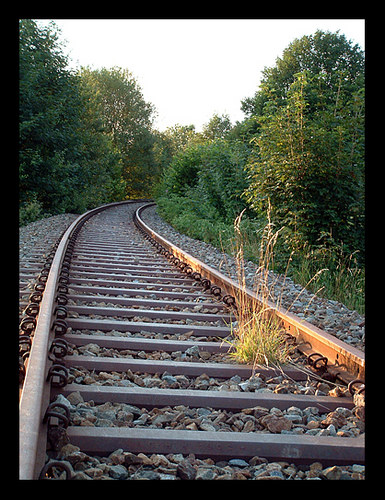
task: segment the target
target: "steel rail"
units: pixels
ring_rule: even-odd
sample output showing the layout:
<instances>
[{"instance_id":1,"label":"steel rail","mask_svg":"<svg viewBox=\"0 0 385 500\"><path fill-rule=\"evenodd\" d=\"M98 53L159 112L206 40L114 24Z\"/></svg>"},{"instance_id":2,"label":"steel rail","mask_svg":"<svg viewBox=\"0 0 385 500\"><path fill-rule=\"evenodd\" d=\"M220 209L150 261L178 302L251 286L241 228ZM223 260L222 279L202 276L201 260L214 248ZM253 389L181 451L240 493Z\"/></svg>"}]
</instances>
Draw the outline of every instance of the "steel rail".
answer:
<instances>
[{"instance_id":1,"label":"steel rail","mask_svg":"<svg viewBox=\"0 0 385 500\"><path fill-rule=\"evenodd\" d=\"M52 329L52 318L55 305L55 300L60 270L68 244L74 232L78 228L92 216L110 207L128 203L140 202L144 200L129 200L131 201L118 202L104 205L89 211L79 216L67 229L61 239L52 262L41 304L35 330L29 359L19 405L19 479L36 479L44 463L46 446L46 434L43 422L44 412L49 402L50 388L47 378L49 367L51 363L48 358L48 352L49 346L54 337Z\"/></svg>"},{"instance_id":2,"label":"steel rail","mask_svg":"<svg viewBox=\"0 0 385 500\"><path fill-rule=\"evenodd\" d=\"M144 222L141 216L142 212L148 208L155 205L155 203L149 203L140 207L135 213L135 222L137 226L159 244L165 248L181 261L187 264L225 292L235 297L244 294L251 302L255 302L259 305L267 306L271 313L279 317L287 333L296 338L298 344L311 345L312 350L326 357L335 375L347 382L357 378L364 380L365 376L365 356L363 352L291 313L282 307L278 306L270 301L263 299L254 292L248 288L243 289L233 280L187 253L157 233Z\"/></svg>"},{"instance_id":3,"label":"steel rail","mask_svg":"<svg viewBox=\"0 0 385 500\"><path fill-rule=\"evenodd\" d=\"M62 236L51 265L37 321L20 401L19 479L37 479L45 461L47 441L46 409L54 394L77 390L86 397L99 401L124 400L151 407L163 404L207 404L215 407L240 408L258 403L268 407L276 406L284 408L293 402L300 406L310 404L329 410L338 406L352 407L353 401L346 397L342 403L341 398L281 395L215 393L209 394L204 391L147 388L83 386L71 383L64 389L52 388L47 378L52 362L48 357L49 348L55 336L54 330L60 286L65 266L70 270L69 257L72 253L79 230L89 218L108 208L127 203L140 203L148 200L131 200L101 206L78 217ZM121 445L131 451L172 453L191 452L222 457L264 455L273 460L292 458L307 461L315 457L342 463L346 460L361 463L364 459L363 438L343 440L322 437L274 436L221 432L220 434L200 431L175 431L156 429L126 429L94 428L70 426L66 431L71 443L91 453L109 453ZM62 366L68 368L79 367L97 371L125 371L130 370L151 373L158 373L165 370L171 374L201 375L205 371L208 375L228 378L234 375L249 377L255 370L253 366L210 362L191 362L127 358L95 357L77 354L63 357ZM149 331L184 333L188 330L198 336L214 335L208 326L125 321L134 313L140 316L140 311L116 308L72 305L68 308L75 313L108 315L116 312L123 320L67 317L66 324L74 329L139 331L143 328ZM68 340L79 346L87 344L91 339L101 347L129 348L151 351L158 349L169 351L193 346L213 352L222 352L221 343L182 340L115 337L99 335L88 336L77 332L64 335ZM236 283L196 259L158 235L141 221L139 208L134 219L136 225L149 234L174 256L187 263L195 270L230 295L235 295L239 290ZM75 295L79 291L94 293L102 290L117 296L123 290L125 298L114 297L113 301L123 301L123 305L137 301L128 296L146 293L146 283L141 283L138 288L123 281L97 280L101 287L78 286L79 281L66 271L67 282L75 293L67 295L88 300L90 296ZM188 285L184 292L156 291L155 296L162 299L187 298L190 294ZM289 366L281 369L293 380L302 380L303 373ZM215 326L215 338L224 337L229 333L229 329ZM190 312L183 315L213 319L212 314ZM277 376L276 369L261 366L261 373ZM180 313L170 312L159 315L181 317ZM151 302L147 297L143 305L148 306ZM94 279L90 278L83 281L91 284ZM110 263L114 260L112 248ZM145 313L152 314L146 306ZM76 243L82 245L80 237ZM314 456L314 447L318 447ZM224 307L217 303L219 309Z\"/></svg>"}]
</instances>

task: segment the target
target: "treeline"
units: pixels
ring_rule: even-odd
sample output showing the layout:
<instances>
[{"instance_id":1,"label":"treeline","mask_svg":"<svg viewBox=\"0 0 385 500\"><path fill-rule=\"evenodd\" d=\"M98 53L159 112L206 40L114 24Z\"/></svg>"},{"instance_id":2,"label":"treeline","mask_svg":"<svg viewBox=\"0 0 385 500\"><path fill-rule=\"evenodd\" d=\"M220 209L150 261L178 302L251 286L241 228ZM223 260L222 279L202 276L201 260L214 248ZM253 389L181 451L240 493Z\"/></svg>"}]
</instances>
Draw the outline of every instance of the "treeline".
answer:
<instances>
[{"instance_id":1,"label":"treeline","mask_svg":"<svg viewBox=\"0 0 385 500\"><path fill-rule=\"evenodd\" d=\"M68 60L58 39L58 29L53 22L47 27L40 27L33 20L23 19L20 23L19 64L19 118L20 122L19 171L20 223L27 223L44 215L68 212L79 213L103 203L133 197L149 196L160 174L160 163L156 160L155 146L159 136L151 129L156 108L144 100L141 90L134 77L129 71L120 68L93 70L85 68L75 72L68 69Z\"/></svg>"},{"instance_id":2,"label":"treeline","mask_svg":"<svg viewBox=\"0 0 385 500\"><path fill-rule=\"evenodd\" d=\"M365 160L365 98L364 77L365 63L363 51L338 33L318 31L313 35L294 40L277 60L274 67L265 68L260 86L253 96L241 102L246 118L232 126L227 116L214 116L201 134L193 134L164 170L157 198L162 215L179 230L229 250L233 242L233 221L244 210L241 226L245 242L245 256L258 261L258 251L262 234L269 220L280 233L275 249L274 270L284 273L290 260L289 275L305 286L317 272L319 277L309 286L315 291L322 287L326 296L339 300L362 312L364 307L365 215L364 182ZM322 274L318 272L323 268L328 270Z\"/></svg>"},{"instance_id":3,"label":"treeline","mask_svg":"<svg viewBox=\"0 0 385 500\"><path fill-rule=\"evenodd\" d=\"M181 224L177 217L185 218L187 210L207 220L229 223L245 208L248 218L264 220L269 204L272 219L276 225L285 227L284 233L288 248L297 250L306 246L341 245L346 252L360 251L360 259L364 252L364 55L358 46L354 46L339 34L319 32L314 35L295 40L277 61L275 67L264 69L262 83L254 96L243 101L242 108L247 116L243 122L231 127L227 116L214 117L204 132L204 140L197 134L173 160L163 175L160 201L165 213L171 214L174 205L174 222ZM177 215L177 206L184 206Z\"/></svg>"},{"instance_id":4,"label":"treeline","mask_svg":"<svg viewBox=\"0 0 385 500\"><path fill-rule=\"evenodd\" d=\"M275 228L282 228L274 262L279 271L284 271L289 256L298 274L308 274L323 267L339 269L347 259L357 268L363 267L365 256L364 218L365 100L364 80L365 60L363 51L340 34L320 31L293 41L272 67L264 69L260 85L255 94L239 103L246 119L233 125L227 115L214 115L199 134L193 126L174 125L162 133L154 129L155 107L145 99L132 73L122 68L69 70L67 58L58 40L58 30L53 22L43 29L31 20L20 20L20 223L27 223L46 215L68 212L79 213L103 203L137 197L155 197L162 215L179 230L219 246L231 245L234 219L243 211L242 228L250 243L248 257L255 257L257 243L269 216Z\"/></svg>"}]
</instances>

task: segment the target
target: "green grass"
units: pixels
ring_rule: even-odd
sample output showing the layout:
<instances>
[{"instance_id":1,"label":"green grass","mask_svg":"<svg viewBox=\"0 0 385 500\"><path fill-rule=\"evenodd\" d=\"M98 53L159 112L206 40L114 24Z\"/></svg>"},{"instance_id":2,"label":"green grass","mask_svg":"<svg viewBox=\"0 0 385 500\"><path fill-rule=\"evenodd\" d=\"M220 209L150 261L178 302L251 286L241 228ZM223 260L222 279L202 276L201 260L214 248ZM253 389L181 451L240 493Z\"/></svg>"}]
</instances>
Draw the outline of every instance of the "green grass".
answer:
<instances>
[{"instance_id":1,"label":"green grass","mask_svg":"<svg viewBox=\"0 0 385 500\"><path fill-rule=\"evenodd\" d=\"M285 237L278 230L274 245L274 252L266 253L269 257L269 268L279 274L287 274L295 282L322 297L340 302L350 309L355 310L361 314L365 314L365 269L357 264L356 254L344 255L339 246L329 249L324 247L310 248L305 248L293 254L285 245ZM234 223L226 223L215 218L215 214L206 218L201 215L205 213L201 206L199 215L188 198L173 195L172 197L158 199L158 210L160 215L178 231L191 237L209 243L231 255L236 252L237 240L242 239L243 259L257 263L261 260L261 243L263 243L267 225L270 224L271 230L275 226L265 217L251 219L245 216L239 220L239 234L235 234Z\"/></svg>"},{"instance_id":2,"label":"green grass","mask_svg":"<svg viewBox=\"0 0 385 500\"><path fill-rule=\"evenodd\" d=\"M293 280L302 285L307 282L316 274L319 269L325 269L308 285L308 289L313 292L320 290L319 295L328 299L335 300L347 306L349 309L354 310L361 314L365 314L365 269L358 267L354 253L348 256L344 255L341 252L322 249L318 250L308 250L302 254L293 268L292 275Z\"/></svg>"},{"instance_id":3,"label":"green grass","mask_svg":"<svg viewBox=\"0 0 385 500\"><path fill-rule=\"evenodd\" d=\"M235 313L236 321L231 327L233 340L229 341L234 349L232 354L238 362L249 363L255 365L278 365L285 364L288 360L290 349L285 341L285 331L280 320L272 312L267 300L271 300L272 291L269 279L269 268L273 262L274 250L280 231L275 231L269 219L260 236L259 249L259 258L258 267L256 271L254 291L259 298L259 302L253 302L251 306L245 294L246 283L244 267L245 263L244 253L245 243L244 234L241 230L243 211L236 219L234 223L234 248L232 252L235 258L237 271L237 279L240 290L236 292L237 309Z\"/></svg>"},{"instance_id":4,"label":"green grass","mask_svg":"<svg viewBox=\"0 0 385 500\"><path fill-rule=\"evenodd\" d=\"M230 353L238 362L256 365L281 365L287 362L289 354L289 350L285 342L284 335L284 330L277 320L269 316L266 308L259 311L254 311L246 318L243 314L239 314L236 325L232 330L235 341L229 341L235 351Z\"/></svg>"}]
</instances>

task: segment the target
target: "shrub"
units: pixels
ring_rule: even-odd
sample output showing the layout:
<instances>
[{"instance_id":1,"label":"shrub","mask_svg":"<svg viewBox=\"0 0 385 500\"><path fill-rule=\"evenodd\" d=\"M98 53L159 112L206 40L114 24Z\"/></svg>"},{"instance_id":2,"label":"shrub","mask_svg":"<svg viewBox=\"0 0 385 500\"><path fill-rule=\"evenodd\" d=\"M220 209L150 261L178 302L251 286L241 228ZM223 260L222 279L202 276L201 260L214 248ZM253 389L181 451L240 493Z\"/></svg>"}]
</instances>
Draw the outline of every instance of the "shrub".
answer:
<instances>
[{"instance_id":1,"label":"shrub","mask_svg":"<svg viewBox=\"0 0 385 500\"><path fill-rule=\"evenodd\" d=\"M19 211L19 226L23 226L35 221L41 219L45 217L49 217L50 215L49 213L45 213L41 202L37 200L36 196L33 196L30 200L22 204L21 205Z\"/></svg>"}]
</instances>

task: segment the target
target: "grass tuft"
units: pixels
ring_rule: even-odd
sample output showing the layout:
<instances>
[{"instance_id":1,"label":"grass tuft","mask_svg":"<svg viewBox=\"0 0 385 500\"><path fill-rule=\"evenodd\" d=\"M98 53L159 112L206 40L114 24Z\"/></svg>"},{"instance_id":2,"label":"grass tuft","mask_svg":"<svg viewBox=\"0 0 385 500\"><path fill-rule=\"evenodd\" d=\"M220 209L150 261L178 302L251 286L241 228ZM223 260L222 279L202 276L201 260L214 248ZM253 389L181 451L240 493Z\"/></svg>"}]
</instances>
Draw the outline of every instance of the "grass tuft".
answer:
<instances>
[{"instance_id":1,"label":"grass tuft","mask_svg":"<svg viewBox=\"0 0 385 500\"><path fill-rule=\"evenodd\" d=\"M254 302L251 306L245 295L246 283L244 265L244 236L239 228L244 211L236 219L234 223L235 241L235 248L234 253L237 269L237 279L240 291L236 292L237 310L235 314L236 320L231 326L231 330L234 340L227 341L232 345L234 350L231 354L237 361L257 365L277 365L284 364L289 360L290 348L285 341L285 331L281 324L280 320L273 315L271 305L273 298L273 288L275 284L269 273L269 269L273 262L274 249L280 230L275 231L270 219L270 212L268 212L268 221L261 238L259 252L259 264L255 277L254 293L260 298L260 303Z\"/></svg>"}]
</instances>

